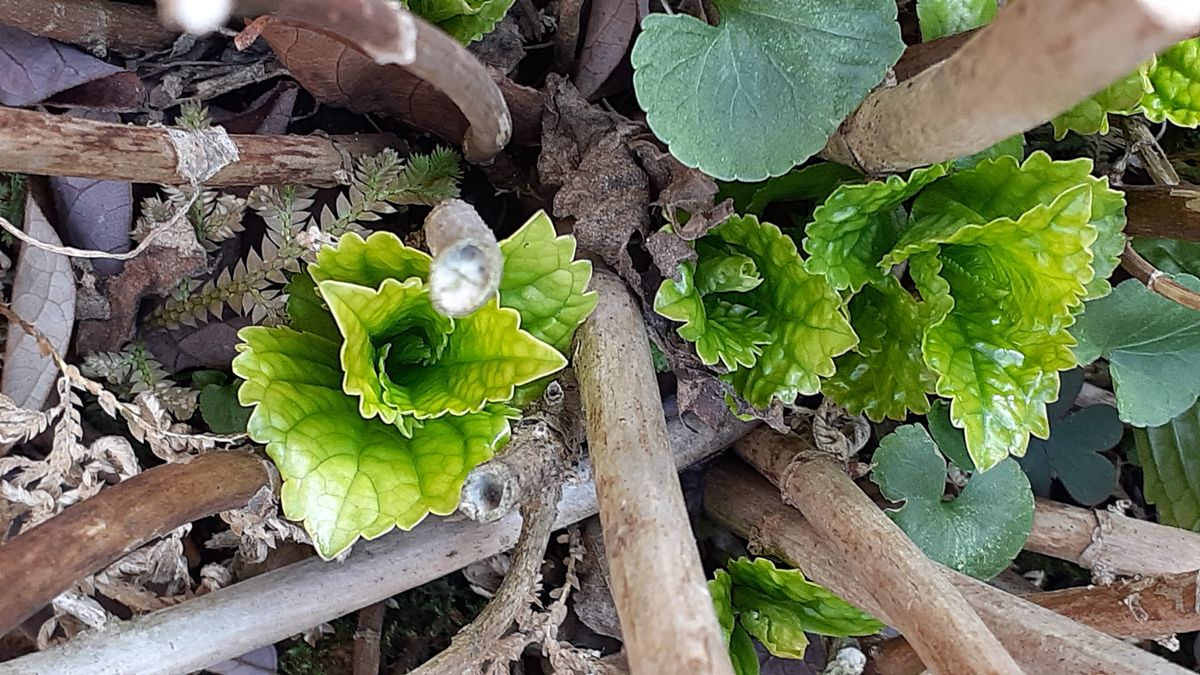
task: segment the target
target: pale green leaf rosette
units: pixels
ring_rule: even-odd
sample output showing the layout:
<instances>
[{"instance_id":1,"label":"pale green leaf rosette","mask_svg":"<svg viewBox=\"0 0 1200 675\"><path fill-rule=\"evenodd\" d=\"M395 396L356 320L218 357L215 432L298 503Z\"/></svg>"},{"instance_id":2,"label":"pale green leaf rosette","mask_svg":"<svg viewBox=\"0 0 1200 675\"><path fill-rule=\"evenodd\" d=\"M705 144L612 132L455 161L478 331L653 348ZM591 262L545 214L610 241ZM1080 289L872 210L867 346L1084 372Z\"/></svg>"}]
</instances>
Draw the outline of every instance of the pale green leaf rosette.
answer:
<instances>
[{"instance_id":1,"label":"pale green leaf rosette","mask_svg":"<svg viewBox=\"0 0 1200 675\"><path fill-rule=\"evenodd\" d=\"M1141 108L1147 118L1155 122L1169 121L1175 125L1192 128L1200 125L1200 38L1193 38L1176 44L1158 56L1148 75L1152 89L1142 97Z\"/></svg>"},{"instance_id":2,"label":"pale green leaf rosette","mask_svg":"<svg viewBox=\"0 0 1200 675\"><path fill-rule=\"evenodd\" d=\"M510 9L514 0L407 0L403 3L417 14L444 30L462 44L469 44L481 38L492 31Z\"/></svg>"}]
</instances>

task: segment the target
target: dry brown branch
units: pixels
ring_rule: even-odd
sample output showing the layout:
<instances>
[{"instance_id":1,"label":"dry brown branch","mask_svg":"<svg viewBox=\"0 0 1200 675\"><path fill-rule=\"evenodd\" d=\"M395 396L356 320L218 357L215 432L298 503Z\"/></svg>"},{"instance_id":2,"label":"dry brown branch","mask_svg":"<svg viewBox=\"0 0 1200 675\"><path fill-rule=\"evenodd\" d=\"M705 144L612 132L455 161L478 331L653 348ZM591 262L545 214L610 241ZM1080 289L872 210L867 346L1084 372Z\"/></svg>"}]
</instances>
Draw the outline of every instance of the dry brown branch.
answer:
<instances>
[{"instance_id":1,"label":"dry brown branch","mask_svg":"<svg viewBox=\"0 0 1200 675\"><path fill-rule=\"evenodd\" d=\"M840 462L816 452L813 444L803 443L799 437L781 435L760 427L738 442L736 451L780 489L784 502L798 509L822 536L850 576L865 581L864 589L889 618L888 623L902 632L934 673L1021 673L1014 660L939 569L850 479Z\"/></svg>"},{"instance_id":2,"label":"dry brown branch","mask_svg":"<svg viewBox=\"0 0 1200 675\"><path fill-rule=\"evenodd\" d=\"M509 513L544 482L549 458L565 456L567 450L559 434L542 420L513 427L511 440L499 456L476 467L468 476L463 486L458 512L471 519L483 523L496 522Z\"/></svg>"},{"instance_id":3,"label":"dry brown branch","mask_svg":"<svg viewBox=\"0 0 1200 675\"><path fill-rule=\"evenodd\" d=\"M416 587L513 547L519 534L520 518L514 513L495 523L486 525L465 520L431 519L410 532L397 532L373 541L360 543L346 561L332 566L315 557L272 571L168 609L114 626L102 633L81 634L63 646L0 664L0 675L26 675L31 672L58 673L141 673L154 671L189 672L234 657ZM729 446L730 436L691 431L676 419L668 422L676 467L685 468ZM596 513L596 495L591 481L565 485L555 528L577 522ZM262 621L262 607L272 607L271 621Z\"/></svg>"},{"instance_id":4,"label":"dry brown branch","mask_svg":"<svg viewBox=\"0 0 1200 675\"><path fill-rule=\"evenodd\" d=\"M575 366L584 408L590 456L594 472L614 597L632 672L661 674L732 674L732 668L708 592L673 461L642 314L622 281L607 271L597 270L591 286L600 293L598 307L579 330Z\"/></svg>"},{"instance_id":5,"label":"dry brown branch","mask_svg":"<svg viewBox=\"0 0 1200 675\"><path fill-rule=\"evenodd\" d=\"M381 659L381 634L387 605L381 601L359 610L357 627L354 637L354 648L352 664L353 675L378 675L380 671Z\"/></svg>"},{"instance_id":6,"label":"dry brown branch","mask_svg":"<svg viewBox=\"0 0 1200 675\"><path fill-rule=\"evenodd\" d=\"M560 476L552 476L522 507L522 530L514 550L510 569L492 599L480 614L454 637L449 647L429 661L413 671L413 675L460 675L481 670L481 658L489 653L489 648L507 632L522 609L528 606L540 581L540 571L557 513L557 504L562 492Z\"/></svg>"},{"instance_id":7,"label":"dry brown branch","mask_svg":"<svg viewBox=\"0 0 1200 675\"><path fill-rule=\"evenodd\" d=\"M0 0L0 23L18 28L32 34L80 46L103 55L109 49L124 52L158 49L170 45L177 35L161 25L152 9L143 6L104 0L45 0L37 2L26 2L19 0Z\"/></svg>"},{"instance_id":8,"label":"dry brown branch","mask_svg":"<svg viewBox=\"0 0 1200 675\"><path fill-rule=\"evenodd\" d=\"M491 161L509 141L512 133L512 122L505 99L485 66L445 32L396 4L381 0L244 0L236 4L236 11L243 14L270 14L339 36L381 64L399 65L436 87L456 104L469 123L463 142L464 155L470 162L486 164Z\"/></svg>"},{"instance_id":9,"label":"dry brown branch","mask_svg":"<svg viewBox=\"0 0 1200 675\"><path fill-rule=\"evenodd\" d=\"M1200 241L1200 188L1192 185L1174 186L1127 186L1123 188L1127 204L1126 211L1127 222L1126 233L1132 236L1165 238L1194 241Z\"/></svg>"},{"instance_id":10,"label":"dry brown branch","mask_svg":"<svg viewBox=\"0 0 1200 675\"><path fill-rule=\"evenodd\" d=\"M0 107L0 171L175 185L190 183L178 170L178 158L167 129L123 125ZM204 182L208 186L285 184L330 185L352 173L351 157L379 152L396 142L390 135L359 135L338 137L230 135L240 157Z\"/></svg>"},{"instance_id":11,"label":"dry brown branch","mask_svg":"<svg viewBox=\"0 0 1200 675\"><path fill-rule=\"evenodd\" d=\"M731 460L718 463L706 476L705 509L719 522L750 542L751 550L779 558L801 569L815 580L888 624L897 626L897 620L873 598L880 579L860 576L852 562L834 548L801 513L783 504L768 482L743 464ZM1156 656L983 583L939 566L942 574L966 600L1027 673L1103 673L1107 675L1182 675L1189 672ZM973 663L957 673L975 673L987 668L988 663Z\"/></svg>"},{"instance_id":12,"label":"dry brown branch","mask_svg":"<svg viewBox=\"0 0 1200 675\"><path fill-rule=\"evenodd\" d=\"M1121 266L1135 278L1142 282L1150 291L1182 306L1195 310L1200 310L1200 293L1184 286L1177 282L1169 275L1162 272L1143 257L1127 242L1121 257Z\"/></svg>"},{"instance_id":13,"label":"dry brown branch","mask_svg":"<svg viewBox=\"0 0 1200 675\"><path fill-rule=\"evenodd\" d=\"M141 545L194 520L220 512L244 507L260 488L270 483L270 475L259 456L241 452L215 452L200 456L186 464L166 464L146 471L70 508L0 546L0 572L9 580L20 574L22 583L10 585L0 597L0 634L6 633L81 578L98 571Z\"/></svg>"},{"instance_id":14,"label":"dry brown branch","mask_svg":"<svg viewBox=\"0 0 1200 675\"><path fill-rule=\"evenodd\" d=\"M1171 0L1058 0L1051 2L1014 2L1005 6L994 21L983 28L950 57L899 85L877 90L852 114L826 148L827 155L870 173L895 172L972 154L1011 136L1044 123L1129 72L1155 53L1200 31L1200 3Z\"/></svg>"},{"instance_id":15,"label":"dry brown branch","mask_svg":"<svg viewBox=\"0 0 1200 675\"><path fill-rule=\"evenodd\" d=\"M1136 519L1106 510L1092 510L1075 507L1044 499L1037 499L1033 530L1024 546L1028 550L1070 561L1092 570L1097 576L1126 575L1158 575L1189 572L1200 568L1200 535L1189 531Z\"/></svg>"}]
</instances>

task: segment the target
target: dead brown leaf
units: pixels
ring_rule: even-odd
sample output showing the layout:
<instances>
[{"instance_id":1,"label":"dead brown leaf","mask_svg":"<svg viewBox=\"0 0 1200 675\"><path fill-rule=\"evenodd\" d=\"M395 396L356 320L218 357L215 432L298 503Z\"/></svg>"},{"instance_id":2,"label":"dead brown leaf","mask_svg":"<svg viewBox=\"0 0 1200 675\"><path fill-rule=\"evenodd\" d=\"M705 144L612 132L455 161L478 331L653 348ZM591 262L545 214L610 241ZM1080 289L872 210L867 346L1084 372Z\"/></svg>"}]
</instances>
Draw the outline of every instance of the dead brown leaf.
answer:
<instances>
[{"instance_id":1,"label":"dead brown leaf","mask_svg":"<svg viewBox=\"0 0 1200 675\"><path fill-rule=\"evenodd\" d=\"M329 34L309 29L278 18L270 18L257 25L261 35L300 84L321 102L361 113L376 112L395 117L409 125L454 143L461 143L467 128L467 122L460 110L450 99L432 85L399 66L376 64L371 57ZM513 121L513 143L520 145L536 145L541 125L541 95L535 90L515 84L493 69L493 78L501 88Z\"/></svg>"},{"instance_id":2,"label":"dead brown leaf","mask_svg":"<svg viewBox=\"0 0 1200 675\"><path fill-rule=\"evenodd\" d=\"M592 0L587 32L576 68L573 80L581 95L590 100L624 59L629 47L638 19L638 0Z\"/></svg>"},{"instance_id":3,"label":"dead brown leaf","mask_svg":"<svg viewBox=\"0 0 1200 675\"><path fill-rule=\"evenodd\" d=\"M685 166L672 156L647 139L636 139L629 144L649 176L656 197L652 205L661 208L674 230L682 239L690 241L697 239L733 214L733 200L728 199L718 204L713 204L719 188L713 179L696 169ZM686 212L689 217L685 220L680 217L679 211ZM671 270L662 268L665 273Z\"/></svg>"},{"instance_id":4,"label":"dead brown leaf","mask_svg":"<svg viewBox=\"0 0 1200 675\"><path fill-rule=\"evenodd\" d=\"M606 112L586 102L569 81L552 74L547 80L547 99L542 136L542 153L538 159L538 172L543 186L560 188L553 201L554 216L575 218L574 233L581 248L597 254L631 284L640 288L641 280L626 249L635 232L645 236L651 225L648 208L650 201L650 180L629 149L627 141L644 129L619 115Z\"/></svg>"}]
</instances>

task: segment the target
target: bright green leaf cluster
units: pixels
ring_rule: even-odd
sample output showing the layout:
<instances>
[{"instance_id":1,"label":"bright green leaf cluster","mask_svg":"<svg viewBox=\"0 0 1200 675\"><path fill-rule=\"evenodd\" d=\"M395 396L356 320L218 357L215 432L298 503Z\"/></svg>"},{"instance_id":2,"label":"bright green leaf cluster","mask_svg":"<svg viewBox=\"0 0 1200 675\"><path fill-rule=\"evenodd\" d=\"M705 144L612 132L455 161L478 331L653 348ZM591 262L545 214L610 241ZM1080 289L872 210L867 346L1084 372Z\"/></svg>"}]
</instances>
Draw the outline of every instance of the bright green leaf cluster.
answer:
<instances>
[{"instance_id":1,"label":"bright green leaf cluster","mask_svg":"<svg viewBox=\"0 0 1200 675\"><path fill-rule=\"evenodd\" d=\"M365 239L352 232L319 252L307 278L298 277L289 285L292 326L243 328L234 372L245 380L239 392L241 404L255 406L247 427L252 439L264 443L283 476L282 503L285 516L303 521L321 556L338 556L360 536L374 538L395 527L412 528L429 513L448 514L457 507L462 482L472 468L489 457L508 436L509 419L518 413L508 405L516 388L560 370L567 362L560 349L595 305L595 293L585 293L591 265L573 260L574 242L568 237L557 237L545 214L538 214L500 248L514 258L507 262L500 297L467 317L452 319L435 313L428 295L429 255L405 245L392 233L376 232Z\"/></svg>"},{"instance_id":2,"label":"bright green leaf cluster","mask_svg":"<svg viewBox=\"0 0 1200 675\"><path fill-rule=\"evenodd\" d=\"M821 150L841 122L884 77L903 51L893 0L839 0L835 2L792 2L785 0L715 0L720 22L716 27L686 14L651 14L645 18L631 55L637 98L655 135L669 144L671 153L685 164L723 180L755 181L782 174Z\"/></svg>"},{"instance_id":3,"label":"bright green leaf cluster","mask_svg":"<svg viewBox=\"0 0 1200 675\"><path fill-rule=\"evenodd\" d=\"M654 307L659 314L685 324L677 330L683 338L696 343L699 356L708 365L722 364L738 392L753 406L767 408L775 398L790 404L799 394L814 394L820 390L820 378L834 374L834 357L852 348L857 341L846 317L842 299L824 277L807 272L794 243L774 225L750 216L730 218L696 243L699 264L681 264L679 280L665 279L656 297Z\"/></svg>"},{"instance_id":4,"label":"bright green leaf cluster","mask_svg":"<svg viewBox=\"0 0 1200 675\"><path fill-rule=\"evenodd\" d=\"M881 440L873 459L876 466L871 476L888 500L905 502L902 508L886 512L929 557L963 573L983 579L991 578L1006 568L1021 550L1032 528L1035 504L1028 480L1014 460L1006 459L987 471L974 473L960 494L950 502L943 498L947 473L946 463L938 454L938 448L923 427L906 424Z\"/></svg>"},{"instance_id":5,"label":"bright green leaf cluster","mask_svg":"<svg viewBox=\"0 0 1200 675\"><path fill-rule=\"evenodd\" d=\"M926 42L979 27L991 21L997 15L998 3L994 0L923 0L917 3L917 13L922 40Z\"/></svg>"},{"instance_id":6,"label":"bright green leaf cluster","mask_svg":"<svg viewBox=\"0 0 1200 675\"><path fill-rule=\"evenodd\" d=\"M491 31L504 17L515 0L402 0L403 4L414 12L448 33L462 44L469 44L479 39Z\"/></svg>"},{"instance_id":7,"label":"bright green leaf cluster","mask_svg":"<svg viewBox=\"0 0 1200 675\"><path fill-rule=\"evenodd\" d=\"M749 559L744 557L729 562L726 570L718 570L709 585L717 616L738 675L758 675L759 665L750 636L758 639L771 654L781 658L802 659L808 644L807 632L836 637L864 636L877 632L884 627L881 623L820 586L807 580L799 570L778 569L771 560L763 558Z\"/></svg>"}]
</instances>

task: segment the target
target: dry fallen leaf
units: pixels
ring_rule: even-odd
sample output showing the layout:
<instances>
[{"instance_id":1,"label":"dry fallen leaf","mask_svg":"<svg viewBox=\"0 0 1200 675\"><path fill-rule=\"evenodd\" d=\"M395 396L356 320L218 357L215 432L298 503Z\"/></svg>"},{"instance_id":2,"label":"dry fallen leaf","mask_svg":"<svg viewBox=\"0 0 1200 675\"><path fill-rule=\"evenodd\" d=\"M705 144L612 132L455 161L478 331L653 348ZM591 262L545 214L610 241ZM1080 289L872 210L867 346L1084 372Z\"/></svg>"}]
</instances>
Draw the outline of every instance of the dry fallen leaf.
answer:
<instances>
[{"instance_id":1,"label":"dry fallen leaf","mask_svg":"<svg viewBox=\"0 0 1200 675\"><path fill-rule=\"evenodd\" d=\"M629 47L638 19L638 0L592 0L588 22L588 28L573 80L581 95L590 100L624 59Z\"/></svg>"},{"instance_id":2,"label":"dry fallen leaf","mask_svg":"<svg viewBox=\"0 0 1200 675\"><path fill-rule=\"evenodd\" d=\"M61 353L67 351L75 320L76 286L70 262L66 256L22 243L15 271L10 305L14 312L45 334L53 347ZM21 408L39 410L44 405L58 374L56 365L49 356L42 354L35 339L24 332L20 326L10 325L7 335L4 372L0 381L0 390ZM40 241L56 245L62 244L34 199L26 199L25 232Z\"/></svg>"},{"instance_id":3,"label":"dry fallen leaf","mask_svg":"<svg viewBox=\"0 0 1200 675\"><path fill-rule=\"evenodd\" d=\"M30 106L61 94L61 99L54 102L70 107L77 106L114 110L128 110L137 107L145 99L145 91L136 75L92 56L78 49L7 26L0 24L0 104L16 107Z\"/></svg>"}]
</instances>

